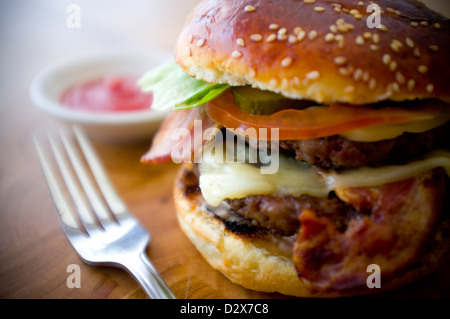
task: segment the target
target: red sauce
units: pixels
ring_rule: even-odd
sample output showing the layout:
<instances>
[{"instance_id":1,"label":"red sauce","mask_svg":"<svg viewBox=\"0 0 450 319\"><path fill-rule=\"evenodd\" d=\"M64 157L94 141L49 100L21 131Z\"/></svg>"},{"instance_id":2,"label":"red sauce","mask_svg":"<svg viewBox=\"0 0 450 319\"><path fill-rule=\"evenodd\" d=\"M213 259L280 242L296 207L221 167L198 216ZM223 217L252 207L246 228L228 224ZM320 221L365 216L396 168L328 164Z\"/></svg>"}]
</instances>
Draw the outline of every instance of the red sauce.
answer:
<instances>
[{"instance_id":1,"label":"red sauce","mask_svg":"<svg viewBox=\"0 0 450 319\"><path fill-rule=\"evenodd\" d=\"M121 112L125 111L150 109L153 99L153 94L149 93L143 93L136 83L137 77L124 76L116 77L106 77L90 81L73 87L67 90L63 95L61 101L64 106L75 109L94 112Z\"/></svg>"}]
</instances>

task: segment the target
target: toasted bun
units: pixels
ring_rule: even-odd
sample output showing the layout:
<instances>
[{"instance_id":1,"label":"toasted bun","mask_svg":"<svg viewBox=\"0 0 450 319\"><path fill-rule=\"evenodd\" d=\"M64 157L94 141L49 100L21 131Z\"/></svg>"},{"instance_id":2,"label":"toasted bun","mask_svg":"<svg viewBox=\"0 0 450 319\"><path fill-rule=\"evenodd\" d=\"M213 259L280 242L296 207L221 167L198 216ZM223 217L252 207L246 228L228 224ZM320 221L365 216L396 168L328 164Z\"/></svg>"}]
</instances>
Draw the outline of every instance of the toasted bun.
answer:
<instances>
[{"instance_id":1,"label":"toasted bun","mask_svg":"<svg viewBox=\"0 0 450 319\"><path fill-rule=\"evenodd\" d=\"M189 18L176 46L176 60L189 75L213 83L228 83L232 85L250 85L257 88L278 92L291 98L310 99L322 103L342 102L356 104L367 104L389 99L397 101L420 98L435 98L450 101L450 75L448 62L450 41L450 20L426 7L422 3L412 0L380 0L375 2L381 7L380 28L369 28L365 21L376 22L372 12L366 12L369 2L344 0L328 1L279 0L275 1L251 0L221 1L205 0L198 5Z\"/></svg>"},{"instance_id":2,"label":"toasted bun","mask_svg":"<svg viewBox=\"0 0 450 319\"><path fill-rule=\"evenodd\" d=\"M218 219L204 209L204 201L200 192L190 193L186 184L186 175L191 169L188 164L184 164L181 168L175 183L174 196L178 220L181 228L188 238L211 266L223 274L233 282L246 288L263 292L277 292L287 295L302 297L328 298L360 295L383 292L401 287L433 272L440 266L450 250L450 241L448 235L450 228L450 220L443 223L437 231L436 240L425 255L421 259L414 268L405 270L403 274L387 282L383 281L380 289L370 289L366 287L349 291L320 291L311 288L309 284L299 278L292 260L292 247L289 243L290 239L272 235L249 236L244 234L239 235L231 231Z\"/></svg>"}]
</instances>

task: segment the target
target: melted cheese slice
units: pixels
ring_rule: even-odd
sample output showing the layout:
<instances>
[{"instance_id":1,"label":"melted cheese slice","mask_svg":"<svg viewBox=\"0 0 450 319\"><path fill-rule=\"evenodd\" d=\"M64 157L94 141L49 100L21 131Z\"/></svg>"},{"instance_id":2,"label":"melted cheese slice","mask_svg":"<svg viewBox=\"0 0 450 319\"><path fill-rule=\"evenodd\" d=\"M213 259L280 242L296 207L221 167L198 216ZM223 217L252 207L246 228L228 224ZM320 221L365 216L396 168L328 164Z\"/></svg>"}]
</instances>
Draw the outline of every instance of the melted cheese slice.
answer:
<instances>
[{"instance_id":1,"label":"melted cheese slice","mask_svg":"<svg viewBox=\"0 0 450 319\"><path fill-rule=\"evenodd\" d=\"M345 170L341 172L325 171L280 155L279 160L279 170L274 174L261 174L260 168L246 163L217 163L211 155L205 154L202 161L199 165L200 174L199 185L206 203L217 207L225 198L234 199L242 198L252 195L290 195L294 196L309 195L317 197L327 197L329 192L340 187L374 187L398 181L404 180L437 167L444 167L448 175L450 175L450 152L444 151L434 151L421 160L402 165L393 165L376 168L365 167Z\"/></svg>"},{"instance_id":2,"label":"melted cheese slice","mask_svg":"<svg viewBox=\"0 0 450 319\"><path fill-rule=\"evenodd\" d=\"M421 133L430 130L446 123L450 118L450 113L444 113L442 115L429 120L417 121L407 123L393 124L374 126L367 127L338 134L350 140L360 142L373 142L383 140L396 138L406 132L413 133Z\"/></svg>"}]
</instances>

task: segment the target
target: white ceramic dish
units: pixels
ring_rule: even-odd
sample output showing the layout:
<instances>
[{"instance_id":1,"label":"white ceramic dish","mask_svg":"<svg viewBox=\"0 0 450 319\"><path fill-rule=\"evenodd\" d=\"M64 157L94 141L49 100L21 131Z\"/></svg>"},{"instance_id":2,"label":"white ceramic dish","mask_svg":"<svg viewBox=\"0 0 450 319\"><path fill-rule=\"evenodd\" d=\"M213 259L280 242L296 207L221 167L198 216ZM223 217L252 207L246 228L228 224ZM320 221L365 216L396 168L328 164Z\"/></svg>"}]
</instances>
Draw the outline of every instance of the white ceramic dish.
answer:
<instances>
[{"instance_id":1,"label":"white ceramic dish","mask_svg":"<svg viewBox=\"0 0 450 319\"><path fill-rule=\"evenodd\" d=\"M84 128L87 133L92 137L99 140L111 142L125 142L142 139L149 139L156 132L167 113L149 110L103 113L95 113L67 108L60 104L60 98L65 91L74 85L105 76L131 75L140 76L150 69L168 61L174 57L168 52L155 49L147 52L138 51L97 52L69 58L51 65L39 73L32 83L30 90L31 98L35 105L49 114L70 124L76 124Z\"/></svg>"}]
</instances>

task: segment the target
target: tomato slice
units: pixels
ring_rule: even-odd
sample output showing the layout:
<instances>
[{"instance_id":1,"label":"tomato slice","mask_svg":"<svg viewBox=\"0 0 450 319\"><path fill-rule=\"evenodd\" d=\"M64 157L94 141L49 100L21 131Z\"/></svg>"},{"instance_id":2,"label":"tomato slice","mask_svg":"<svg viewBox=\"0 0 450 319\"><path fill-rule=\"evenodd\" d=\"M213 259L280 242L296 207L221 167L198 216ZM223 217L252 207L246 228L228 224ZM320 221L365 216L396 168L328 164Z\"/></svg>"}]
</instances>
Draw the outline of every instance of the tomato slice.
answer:
<instances>
[{"instance_id":1,"label":"tomato slice","mask_svg":"<svg viewBox=\"0 0 450 319\"><path fill-rule=\"evenodd\" d=\"M239 134L240 130L244 131L250 128L255 128L260 139L270 139L270 134L259 135L259 128L265 128L270 129L279 128L279 140L308 139L329 136L364 127L387 124L403 123L430 119L442 112L442 104L428 104L410 109L389 107L376 109L365 106L358 106L342 104L333 104L327 107L320 107L301 110L287 109L268 115L253 115L241 110L236 106L232 93L228 91L206 104L206 110L209 117L214 121L234 131Z\"/></svg>"}]
</instances>

